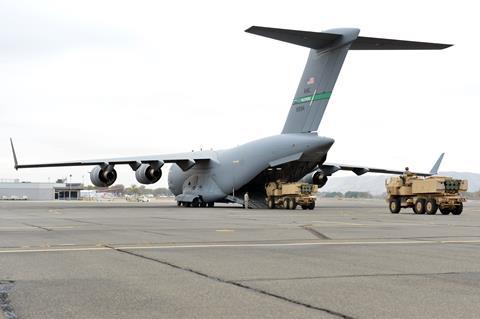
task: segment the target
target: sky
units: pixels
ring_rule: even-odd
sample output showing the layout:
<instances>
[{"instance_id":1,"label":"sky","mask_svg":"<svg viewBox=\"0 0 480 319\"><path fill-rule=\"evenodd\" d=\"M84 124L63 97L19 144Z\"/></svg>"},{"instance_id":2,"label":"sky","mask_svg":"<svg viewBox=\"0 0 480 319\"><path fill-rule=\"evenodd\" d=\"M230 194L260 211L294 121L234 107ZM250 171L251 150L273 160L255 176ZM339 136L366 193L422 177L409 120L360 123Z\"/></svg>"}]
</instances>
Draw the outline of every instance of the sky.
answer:
<instances>
[{"instance_id":1,"label":"sky","mask_svg":"<svg viewBox=\"0 0 480 319\"><path fill-rule=\"evenodd\" d=\"M255 139L280 133L284 123L308 55L306 48L248 34L243 31L252 25L314 31L320 31L338 27L356 27L365 36L455 44L449 49L437 51L355 51L349 52L318 131L320 135L336 139L328 155L328 162L394 169L429 170L441 152L447 152L441 170L480 172L479 123L480 89L479 34L480 24L475 1L403 1L167 1L14 1L0 0L0 179L20 179L26 181L47 181L72 175L71 181L88 182L90 167L29 169L14 171L9 141L12 136L20 163L34 163L183 152L192 150L229 148ZM135 183L134 172L127 166L117 166L118 182L127 185ZM166 169L163 179L152 187L166 187Z\"/></svg>"}]
</instances>

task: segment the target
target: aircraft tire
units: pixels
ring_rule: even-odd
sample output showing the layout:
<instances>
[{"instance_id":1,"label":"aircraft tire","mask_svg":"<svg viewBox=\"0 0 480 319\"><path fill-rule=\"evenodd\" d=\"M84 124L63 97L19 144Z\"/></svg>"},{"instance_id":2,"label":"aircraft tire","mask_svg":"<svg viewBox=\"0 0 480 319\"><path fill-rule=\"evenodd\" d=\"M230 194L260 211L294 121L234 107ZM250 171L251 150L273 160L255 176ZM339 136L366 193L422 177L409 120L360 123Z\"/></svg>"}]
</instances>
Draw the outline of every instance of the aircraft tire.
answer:
<instances>
[{"instance_id":1,"label":"aircraft tire","mask_svg":"<svg viewBox=\"0 0 480 319\"><path fill-rule=\"evenodd\" d=\"M177 205L178 207L182 206L182 202L181 201L177 201Z\"/></svg>"},{"instance_id":2,"label":"aircraft tire","mask_svg":"<svg viewBox=\"0 0 480 319\"><path fill-rule=\"evenodd\" d=\"M198 198L194 198L192 202L192 207L199 207L200 203Z\"/></svg>"}]
</instances>

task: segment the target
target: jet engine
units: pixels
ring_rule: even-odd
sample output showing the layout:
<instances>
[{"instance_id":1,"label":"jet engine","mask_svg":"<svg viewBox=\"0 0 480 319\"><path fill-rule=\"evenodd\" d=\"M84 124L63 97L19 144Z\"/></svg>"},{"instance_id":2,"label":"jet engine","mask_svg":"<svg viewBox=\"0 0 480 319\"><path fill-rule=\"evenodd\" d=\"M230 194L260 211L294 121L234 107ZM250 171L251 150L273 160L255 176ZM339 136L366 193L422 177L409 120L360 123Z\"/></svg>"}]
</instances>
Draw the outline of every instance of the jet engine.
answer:
<instances>
[{"instance_id":1,"label":"jet engine","mask_svg":"<svg viewBox=\"0 0 480 319\"><path fill-rule=\"evenodd\" d=\"M162 173L161 168L155 168L151 166L153 165L147 164L141 164L135 172L135 176L137 181L142 184L153 184L160 180Z\"/></svg>"},{"instance_id":2,"label":"jet engine","mask_svg":"<svg viewBox=\"0 0 480 319\"><path fill-rule=\"evenodd\" d=\"M324 172L319 170L319 171L314 172L309 174L302 178L302 181L307 183L312 184L318 185L319 188L323 187L327 182L328 181L328 177L324 174Z\"/></svg>"},{"instance_id":3,"label":"jet engine","mask_svg":"<svg viewBox=\"0 0 480 319\"><path fill-rule=\"evenodd\" d=\"M92 184L98 187L107 187L112 185L115 181L117 177L117 173L113 167L114 166L107 166L103 167L99 166L95 166L90 173L90 177Z\"/></svg>"}]
</instances>

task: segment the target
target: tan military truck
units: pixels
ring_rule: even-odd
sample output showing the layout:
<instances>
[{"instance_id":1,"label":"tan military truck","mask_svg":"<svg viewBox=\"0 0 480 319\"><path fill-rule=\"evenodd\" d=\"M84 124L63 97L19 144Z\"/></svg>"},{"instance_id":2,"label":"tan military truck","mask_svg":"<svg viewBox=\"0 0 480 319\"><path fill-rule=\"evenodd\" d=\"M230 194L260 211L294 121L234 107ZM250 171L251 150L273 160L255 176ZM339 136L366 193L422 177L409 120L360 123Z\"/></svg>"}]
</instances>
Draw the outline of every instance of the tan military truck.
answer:
<instances>
[{"instance_id":1,"label":"tan military truck","mask_svg":"<svg viewBox=\"0 0 480 319\"><path fill-rule=\"evenodd\" d=\"M398 214L401 208L413 207L415 214L436 214L438 208L442 214L447 215L451 213L454 215L461 215L463 208L463 203L467 200L459 193L468 189L468 180L463 180L455 179L451 177L437 176L421 177L406 171L403 175L390 178L386 180L387 200L391 213Z\"/></svg>"},{"instance_id":2,"label":"tan military truck","mask_svg":"<svg viewBox=\"0 0 480 319\"><path fill-rule=\"evenodd\" d=\"M283 183L278 181L276 182L271 182L266 185L266 201L269 208L273 209L277 207L282 207L286 209L296 209L297 205L301 206L304 210L308 209L313 210L315 206L315 202L316 198L315 193L319 190L317 185L298 182L292 183Z\"/></svg>"}]
</instances>

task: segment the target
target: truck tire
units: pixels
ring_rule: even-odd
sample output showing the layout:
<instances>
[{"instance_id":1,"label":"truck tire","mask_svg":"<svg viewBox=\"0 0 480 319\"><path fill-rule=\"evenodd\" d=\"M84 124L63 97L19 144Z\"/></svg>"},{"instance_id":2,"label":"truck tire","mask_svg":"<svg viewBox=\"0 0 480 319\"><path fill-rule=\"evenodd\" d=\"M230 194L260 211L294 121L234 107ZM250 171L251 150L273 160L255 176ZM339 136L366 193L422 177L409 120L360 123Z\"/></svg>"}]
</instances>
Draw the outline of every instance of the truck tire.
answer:
<instances>
[{"instance_id":1,"label":"truck tire","mask_svg":"<svg viewBox=\"0 0 480 319\"><path fill-rule=\"evenodd\" d=\"M269 209L273 209L275 208L275 204L273 198L269 198L267 204Z\"/></svg>"},{"instance_id":2,"label":"truck tire","mask_svg":"<svg viewBox=\"0 0 480 319\"><path fill-rule=\"evenodd\" d=\"M442 215L449 215L451 211L449 208L440 208L440 211Z\"/></svg>"},{"instance_id":3,"label":"truck tire","mask_svg":"<svg viewBox=\"0 0 480 319\"><path fill-rule=\"evenodd\" d=\"M295 198L294 198L290 200L288 206L289 209L291 210L295 210L297 206L297 204L295 200Z\"/></svg>"},{"instance_id":4,"label":"truck tire","mask_svg":"<svg viewBox=\"0 0 480 319\"><path fill-rule=\"evenodd\" d=\"M311 202L313 203L308 204L308 208L309 210L313 210L315 207L315 202Z\"/></svg>"},{"instance_id":5,"label":"truck tire","mask_svg":"<svg viewBox=\"0 0 480 319\"><path fill-rule=\"evenodd\" d=\"M460 215L462 213L463 209L463 203L459 202L461 203L453 209L452 212L453 215Z\"/></svg>"},{"instance_id":6,"label":"truck tire","mask_svg":"<svg viewBox=\"0 0 480 319\"><path fill-rule=\"evenodd\" d=\"M427 214L432 215L436 214L438 209L438 205L435 200L436 199L428 199L426 202L425 206L425 210Z\"/></svg>"},{"instance_id":7,"label":"truck tire","mask_svg":"<svg viewBox=\"0 0 480 319\"><path fill-rule=\"evenodd\" d=\"M289 200L289 198L285 198L283 202L283 205L284 209L289 209L290 198Z\"/></svg>"},{"instance_id":8,"label":"truck tire","mask_svg":"<svg viewBox=\"0 0 480 319\"><path fill-rule=\"evenodd\" d=\"M302 210L305 210L309 207L307 205L301 205Z\"/></svg>"},{"instance_id":9,"label":"truck tire","mask_svg":"<svg viewBox=\"0 0 480 319\"><path fill-rule=\"evenodd\" d=\"M415 214L425 214L425 200L420 198L421 199L417 199L413 208Z\"/></svg>"},{"instance_id":10,"label":"truck tire","mask_svg":"<svg viewBox=\"0 0 480 319\"><path fill-rule=\"evenodd\" d=\"M389 202L389 208L391 213L393 214L397 214L399 213L401 209L401 205L400 200L399 198L391 198Z\"/></svg>"}]
</instances>

